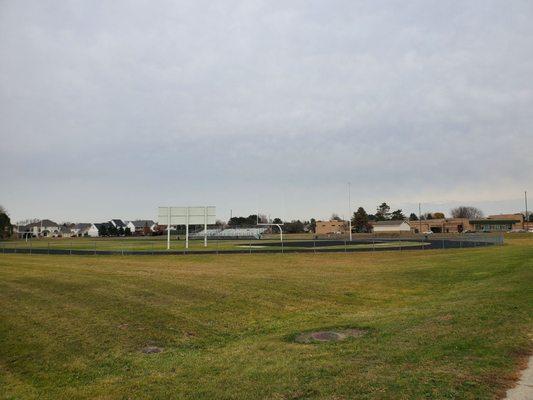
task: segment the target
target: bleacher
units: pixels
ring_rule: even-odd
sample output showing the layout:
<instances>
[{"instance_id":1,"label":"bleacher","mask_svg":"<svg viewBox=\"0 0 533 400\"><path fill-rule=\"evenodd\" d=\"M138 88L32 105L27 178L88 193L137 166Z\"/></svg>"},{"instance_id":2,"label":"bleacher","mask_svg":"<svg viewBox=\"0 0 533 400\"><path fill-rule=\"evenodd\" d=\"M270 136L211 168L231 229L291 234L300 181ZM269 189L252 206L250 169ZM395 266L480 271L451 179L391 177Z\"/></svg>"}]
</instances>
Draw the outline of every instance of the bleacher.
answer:
<instances>
[{"instance_id":1,"label":"bleacher","mask_svg":"<svg viewBox=\"0 0 533 400\"><path fill-rule=\"evenodd\" d=\"M202 238L206 235L208 239L261 239L263 234L269 229L265 227L259 228L239 228L217 229L209 229L190 234L190 238Z\"/></svg>"}]
</instances>

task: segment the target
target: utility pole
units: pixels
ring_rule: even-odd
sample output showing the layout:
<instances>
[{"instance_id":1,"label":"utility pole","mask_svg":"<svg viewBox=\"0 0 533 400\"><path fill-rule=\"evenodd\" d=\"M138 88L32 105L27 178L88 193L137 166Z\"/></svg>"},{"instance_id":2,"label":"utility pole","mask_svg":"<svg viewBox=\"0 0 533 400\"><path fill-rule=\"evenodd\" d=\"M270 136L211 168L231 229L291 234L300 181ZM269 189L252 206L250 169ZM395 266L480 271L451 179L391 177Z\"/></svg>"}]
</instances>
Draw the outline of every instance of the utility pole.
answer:
<instances>
[{"instance_id":1,"label":"utility pole","mask_svg":"<svg viewBox=\"0 0 533 400\"><path fill-rule=\"evenodd\" d=\"M352 240L352 234L351 209L351 184L352 183L348 182L348 210L349 228L349 237L350 243Z\"/></svg>"},{"instance_id":2,"label":"utility pole","mask_svg":"<svg viewBox=\"0 0 533 400\"><path fill-rule=\"evenodd\" d=\"M421 203L419 203L419 233L422 234L422 228L421 211Z\"/></svg>"}]
</instances>

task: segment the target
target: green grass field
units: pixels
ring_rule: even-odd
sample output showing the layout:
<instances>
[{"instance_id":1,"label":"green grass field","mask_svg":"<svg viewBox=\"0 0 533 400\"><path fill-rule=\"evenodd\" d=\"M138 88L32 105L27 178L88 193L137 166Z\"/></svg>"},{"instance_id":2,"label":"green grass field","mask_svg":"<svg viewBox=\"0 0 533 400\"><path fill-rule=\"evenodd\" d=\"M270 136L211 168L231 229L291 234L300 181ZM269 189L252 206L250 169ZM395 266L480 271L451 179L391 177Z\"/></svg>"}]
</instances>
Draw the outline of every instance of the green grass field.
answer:
<instances>
[{"instance_id":1,"label":"green grass field","mask_svg":"<svg viewBox=\"0 0 533 400\"><path fill-rule=\"evenodd\" d=\"M187 257L70 256L0 255L0 399L419 399L498 399L512 385L531 350L533 327L533 237L515 234L503 246L469 249L374 253L230 255L191 255ZM337 327L364 328L368 334L340 342L309 344L291 342L291 338L299 332ZM141 352L147 346L160 346L164 351L153 355Z\"/></svg>"}]
</instances>

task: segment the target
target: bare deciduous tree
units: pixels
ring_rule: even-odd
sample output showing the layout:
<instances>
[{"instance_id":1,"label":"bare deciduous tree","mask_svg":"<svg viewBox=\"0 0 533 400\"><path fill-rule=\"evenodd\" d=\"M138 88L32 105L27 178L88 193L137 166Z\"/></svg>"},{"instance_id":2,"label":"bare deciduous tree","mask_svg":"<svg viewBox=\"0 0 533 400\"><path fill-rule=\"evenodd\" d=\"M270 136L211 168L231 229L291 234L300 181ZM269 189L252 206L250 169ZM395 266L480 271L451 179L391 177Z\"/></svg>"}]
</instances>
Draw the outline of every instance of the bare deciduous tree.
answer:
<instances>
[{"instance_id":1,"label":"bare deciduous tree","mask_svg":"<svg viewBox=\"0 0 533 400\"><path fill-rule=\"evenodd\" d=\"M333 213L330 218L330 221L342 221L342 220L339 216L338 214L334 213Z\"/></svg>"},{"instance_id":2,"label":"bare deciduous tree","mask_svg":"<svg viewBox=\"0 0 533 400\"><path fill-rule=\"evenodd\" d=\"M479 209L475 207L469 206L460 206L451 210L451 214L453 218L462 218L475 219L482 218L483 216L483 212Z\"/></svg>"}]
</instances>

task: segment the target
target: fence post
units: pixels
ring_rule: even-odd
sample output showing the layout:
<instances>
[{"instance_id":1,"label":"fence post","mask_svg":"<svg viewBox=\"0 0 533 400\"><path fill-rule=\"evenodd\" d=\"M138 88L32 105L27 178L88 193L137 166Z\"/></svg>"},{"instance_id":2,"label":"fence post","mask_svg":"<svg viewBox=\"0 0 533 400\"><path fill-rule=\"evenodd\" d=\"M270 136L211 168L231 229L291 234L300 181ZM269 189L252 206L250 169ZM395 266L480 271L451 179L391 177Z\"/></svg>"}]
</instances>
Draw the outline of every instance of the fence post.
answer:
<instances>
[{"instance_id":1,"label":"fence post","mask_svg":"<svg viewBox=\"0 0 533 400\"><path fill-rule=\"evenodd\" d=\"M375 250L375 240L373 236L372 238L372 252L376 251Z\"/></svg>"},{"instance_id":2,"label":"fence post","mask_svg":"<svg viewBox=\"0 0 533 400\"><path fill-rule=\"evenodd\" d=\"M347 242L345 239L344 244L344 248L346 254L347 251Z\"/></svg>"},{"instance_id":3,"label":"fence post","mask_svg":"<svg viewBox=\"0 0 533 400\"><path fill-rule=\"evenodd\" d=\"M446 248L445 247L444 243L444 239L442 239L442 249Z\"/></svg>"},{"instance_id":4,"label":"fence post","mask_svg":"<svg viewBox=\"0 0 533 400\"><path fill-rule=\"evenodd\" d=\"M252 250L251 249L251 239L249 239L249 253L250 255Z\"/></svg>"},{"instance_id":5,"label":"fence post","mask_svg":"<svg viewBox=\"0 0 533 400\"><path fill-rule=\"evenodd\" d=\"M316 241L314 237L313 239L313 249L315 255L316 253Z\"/></svg>"},{"instance_id":6,"label":"fence post","mask_svg":"<svg viewBox=\"0 0 533 400\"><path fill-rule=\"evenodd\" d=\"M399 242L399 246L401 252L402 250L402 242L401 237L400 235Z\"/></svg>"},{"instance_id":7,"label":"fence post","mask_svg":"<svg viewBox=\"0 0 533 400\"><path fill-rule=\"evenodd\" d=\"M94 255L96 255L96 249L97 245L96 244L96 240L94 243Z\"/></svg>"},{"instance_id":8,"label":"fence post","mask_svg":"<svg viewBox=\"0 0 533 400\"><path fill-rule=\"evenodd\" d=\"M32 243L31 239L29 243L30 245L30 256L32 253Z\"/></svg>"}]
</instances>

